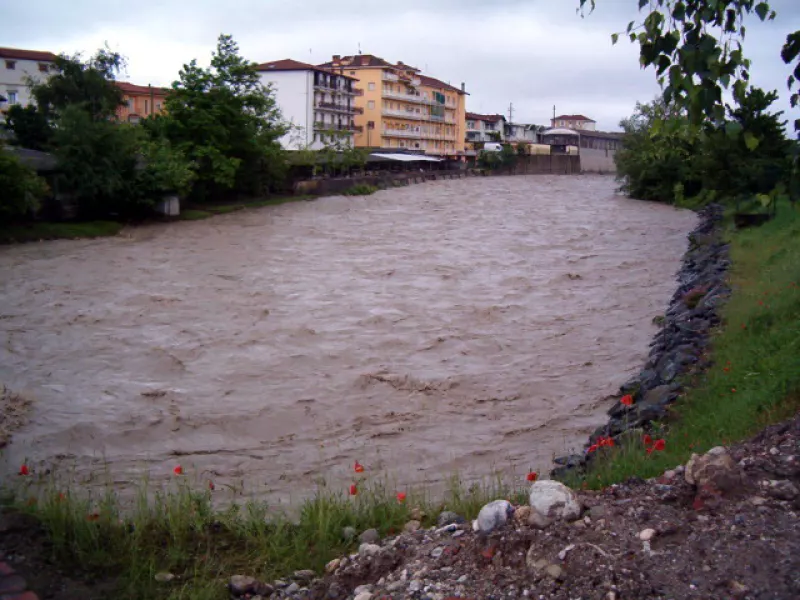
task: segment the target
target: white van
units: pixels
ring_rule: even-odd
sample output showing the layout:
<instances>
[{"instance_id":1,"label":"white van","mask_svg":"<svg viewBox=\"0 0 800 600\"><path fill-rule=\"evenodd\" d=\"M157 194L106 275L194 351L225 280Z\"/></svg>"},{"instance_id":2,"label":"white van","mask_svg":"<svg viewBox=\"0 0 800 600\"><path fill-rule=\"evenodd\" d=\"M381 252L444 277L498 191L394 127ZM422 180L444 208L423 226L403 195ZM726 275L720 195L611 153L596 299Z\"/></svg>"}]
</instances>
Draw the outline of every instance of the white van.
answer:
<instances>
[{"instance_id":1,"label":"white van","mask_svg":"<svg viewBox=\"0 0 800 600\"><path fill-rule=\"evenodd\" d=\"M486 152L502 152L502 144L495 142L486 142L482 150Z\"/></svg>"}]
</instances>

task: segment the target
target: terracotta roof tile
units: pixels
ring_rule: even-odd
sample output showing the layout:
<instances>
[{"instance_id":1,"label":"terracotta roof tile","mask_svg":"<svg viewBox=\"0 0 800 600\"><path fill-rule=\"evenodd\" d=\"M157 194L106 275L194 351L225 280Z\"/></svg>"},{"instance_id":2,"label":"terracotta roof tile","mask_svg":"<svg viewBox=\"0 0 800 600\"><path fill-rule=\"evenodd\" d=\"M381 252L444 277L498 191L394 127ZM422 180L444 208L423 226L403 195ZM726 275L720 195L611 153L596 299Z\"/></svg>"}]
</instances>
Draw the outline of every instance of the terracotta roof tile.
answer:
<instances>
[{"instance_id":1,"label":"terracotta roof tile","mask_svg":"<svg viewBox=\"0 0 800 600\"><path fill-rule=\"evenodd\" d=\"M316 66L308 63L305 63L291 59L280 60L268 62L257 65L256 69L263 72L274 71L313 71L325 73L333 73L330 67L323 65ZM337 73L334 74L358 81L357 78Z\"/></svg>"},{"instance_id":2,"label":"terracotta roof tile","mask_svg":"<svg viewBox=\"0 0 800 600\"><path fill-rule=\"evenodd\" d=\"M124 92L127 93L150 94L152 89L148 86L137 85L127 82L116 81L116 85ZM152 86L153 95L164 96L169 92L169 89L160 87Z\"/></svg>"},{"instance_id":3,"label":"terracotta roof tile","mask_svg":"<svg viewBox=\"0 0 800 600\"><path fill-rule=\"evenodd\" d=\"M422 84L431 87L436 87L449 90L454 91L461 94L466 94L466 92L457 87L451 85L441 81L435 78L426 76L421 74L418 74Z\"/></svg>"},{"instance_id":4,"label":"terracotta roof tile","mask_svg":"<svg viewBox=\"0 0 800 600\"><path fill-rule=\"evenodd\" d=\"M486 115L468 112L466 114L466 119L471 120L476 120L490 122L497 122L501 120L505 121L505 116L497 114L493 115Z\"/></svg>"},{"instance_id":5,"label":"terracotta roof tile","mask_svg":"<svg viewBox=\"0 0 800 600\"><path fill-rule=\"evenodd\" d=\"M47 62L53 62L57 57L56 55L50 52L0 47L0 58L8 59L27 60Z\"/></svg>"},{"instance_id":6,"label":"terracotta roof tile","mask_svg":"<svg viewBox=\"0 0 800 600\"><path fill-rule=\"evenodd\" d=\"M578 114L576 115L562 115L555 117L555 120L574 120L591 122L595 122L595 121L583 115Z\"/></svg>"}]
</instances>

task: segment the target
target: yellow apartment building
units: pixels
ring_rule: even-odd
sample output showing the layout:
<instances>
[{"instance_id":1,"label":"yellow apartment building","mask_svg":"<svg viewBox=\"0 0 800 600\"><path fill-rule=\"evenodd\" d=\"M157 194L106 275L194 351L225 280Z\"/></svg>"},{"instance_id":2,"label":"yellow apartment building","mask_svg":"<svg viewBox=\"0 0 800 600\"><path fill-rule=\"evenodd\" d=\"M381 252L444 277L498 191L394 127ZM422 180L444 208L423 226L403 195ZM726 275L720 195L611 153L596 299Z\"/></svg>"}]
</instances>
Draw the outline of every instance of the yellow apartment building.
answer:
<instances>
[{"instance_id":1,"label":"yellow apartment building","mask_svg":"<svg viewBox=\"0 0 800 600\"><path fill-rule=\"evenodd\" d=\"M356 98L356 106L363 109L363 114L355 114L357 129L354 142L357 147L416 150L433 155L456 157L463 156L465 148L465 92L463 83L460 89L434 78L421 74L420 70L400 62L394 64L372 55L340 56L334 54L332 61L319 66L337 73L357 78L364 93Z\"/></svg>"}]
</instances>

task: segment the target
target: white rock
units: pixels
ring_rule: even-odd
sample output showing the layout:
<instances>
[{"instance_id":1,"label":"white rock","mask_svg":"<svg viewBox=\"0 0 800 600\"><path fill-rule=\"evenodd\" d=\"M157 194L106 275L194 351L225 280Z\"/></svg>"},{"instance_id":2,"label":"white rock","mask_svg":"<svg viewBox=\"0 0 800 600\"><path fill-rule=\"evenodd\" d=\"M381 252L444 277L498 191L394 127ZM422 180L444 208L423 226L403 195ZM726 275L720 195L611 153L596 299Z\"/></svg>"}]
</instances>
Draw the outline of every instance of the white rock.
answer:
<instances>
[{"instance_id":1,"label":"white rock","mask_svg":"<svg viewBox=\"0 0 800 600\"><path fill-rule=\"evenodd\" d=\"M558 554L558 558L563 561L565 560L569 552L575 548L575 544L571 544L562 549Z\"/></svg>"},{"instance_id":2,"label":"white rock","mask_svg":"<svg viewBox=\"0 0 800 600\"><path fill-rule=\"evenodd\" d=\"M366 592L370 592L370 594L372 590L372 586L368 584L364 584L366 585L361 585L356 587L353 592L356 596Z\"/></svg>"},{"instance_id":3,"label":"white rock","mask_svg":"<svg viewBox=\"0 0 800 600\"><path fill-rule=\"evenodd\" d=\"M574 491L560 482L551 480L542 480L534 483L531 487L529 502L532 509L549 519L561 519L571 521L579 518L581 510L580 502Z\"/></svg>"},{"instance_id":4,"label":"white rock","mask_svg":"<svg viewBox=\"0 0 800 600\"><path fill-rule=\"evenodd\" d=\"M381 548L379 545L366 543L362 543L359 547L359 555L363 557L364 556L372 556L380 552Z\"/></svg>"},{"instance_id":5,"label":"white rock","mask_svg":"<svg viewBox=\"0 0 800 600\"><path fill-rule=\"evenodd\" d=\"M650 541L656 535L656 531L652 528L648 528L643 530L639 533L639 539L643 541Z\"/></svg>"},{"instance_id":6,"label":"white rock","mask_svg":"<svg viewBox=\"0 0 800 600\"><path fill-rule=\"evenodd\" d=\"M167 572L160 572L155 575L155 581L160 582L167 582L171 581L175 579L175 575L171 573Z\"/></svg>"},{"instance_id":7,"label":"white rock","mask_svg":"<svg viewBox=\"0 0 800 600\"><path fill-rule=\"evenodd\" d=\"M779 455L780 454L780 450L776 447L771 447L769 450L770 455L775 456Z\"/></svg>"},{"instance_id":8,"label":"white rock","mask_svg":"<svg viewBox=\"0 0 800 600\"><path fill-rule=\"evenodd\" d=\"M363 592L355 596L354 600L371 600L373 596L374 595L370 592Z\"/></svg>"},{"instance_id":9,"label":"white rock","mask_svg":"<svg viewBox=\"0 0 800 600\"><path fill-rule=\"evenodd\" d=\"M507 500L495 500L485 505L480 511L478 517L473 523L473 528L475 531L485 535L504 526L515 511L513 507Z\"/></svg>"}]
</instances>

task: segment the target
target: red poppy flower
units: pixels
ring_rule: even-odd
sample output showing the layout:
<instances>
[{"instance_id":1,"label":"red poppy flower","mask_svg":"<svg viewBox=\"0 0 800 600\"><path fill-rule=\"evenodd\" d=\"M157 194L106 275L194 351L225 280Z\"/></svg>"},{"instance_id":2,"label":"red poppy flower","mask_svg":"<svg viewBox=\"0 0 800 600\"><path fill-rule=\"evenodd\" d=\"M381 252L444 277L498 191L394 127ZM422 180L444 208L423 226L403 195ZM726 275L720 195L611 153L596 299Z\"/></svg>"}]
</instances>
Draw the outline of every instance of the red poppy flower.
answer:
<instances>
[{"instance_id":1,"label":"red poppy flower","mask_svg":"<svg viewBox=\"0 0 800 600\"><path fill-rule=\"evenodd\" d=\"M603 438L600 443L601 446L612 447L616 446L614 440L610 437L606 438Z\"/></svg>"},{"instance_id":2,"label":"red poppy flower","mask_svg":"<svg viewBox=\"0 0 800 600\"><path fill-rule=\"evenodd\" d=\"M723 368L724 372L728 372L730 371L730 367L725 367Z\"/></svg>"},{"instance_id":3,"label":"red poppy flower","mask_svg":"<svg viewBox=\"0 0 800 600\"><path fill-rule=\"evenodd\" d=\"M741 327L742 329L746 329L746 325L743 323L742 322Z\"/></svg>"},{"instance_id":4,"label":"red poppy flower","mask_svg":"<svg viewBox=\"0 0 800 600\"><path fill-rule=\"evenodd\" d=\"M535 482L538 478L538 474L537 473L533 471L529 471L529 472L526 477L527 481L531 482Z\"/></svg>"},{"instance_id":5,"label":"red poppy flower","mask_svg":"<svg viewBox=\"0 0 800 600\"><path fill-rule=\"evenodd\" d=\"M652 437L649 434L645 434L643 438L644 445L647 447L651 446L653 443Z\"/></svg>"},{"instance_id":6,"label":"red poppy flower","mask_svg":"<svg viewBox=\"0 0 800 600\"><path fill-rule=\"evenodd\" d=\"M657 451L663 451L665 448L665 440L663 439L658 439L660 440L656 440L653 446L653 449Z\"/></svg>"},{"instance_id":7,"label":"red poppy flower","mask_svg":"<svg viewBox=\"0 0 800 600\"><path fill-rule=\"evenodd\" d=\"M398 492L396 495L397 499L399 503L404 503L406 500L406 493L402 492Z\"/></svg>"},{"instance_id":8,"label":"red poppy flower","mask_svg":"<svg viewBox=\"0 0 800 600\"><path fill-rule=\"evenodd\" d=\"M87 520L88 521L93 522L99 520L100 517L98 513L93 513L86 516Z\"/></svg>"},{"instance_id":9,"label":"red poppy flower","mask_svg":"<svg viewBox=\"0 0 800 600\"><path fill-rule=\"evenodd\" d=\"M352 484L349 488L349 495L354 496L358 494L358 490L356 485L354 484Z\"/></svg>"},{"instance_id":10,"label":"red poppy flower","mask_svg":"<svg viewBox=\"0 0 800 600\"><path fill-rule=\"evenodd\" d=\"M22 476L26 476L30 474L29 468L26 464L22 464L20 467L18 474Z\"/></svg>"},{"instance_id":11,"label":"red poppy flower","mask_svg":"<svg viewBox=\"0 0 800 600\"><path fill-rule=\"evenodd\" d=\"M174 467L173 471L175 475L181 475L183 474L183 470L181 466L182 465L178 465Z\"/></svg>"},{"instance_id":12,"label":"red poppy flower","mask_svg":"<svg viewBox=\"0 0 800 600\"><path fill-rule=\"evenodd\" d=\"M208 483L208 489L212 491L216 490L215 489L215 486L213 482L214 481L209 480Z\"/></svg>"},{"instance_id":13,"label":"red poppy flower","mask_svg":"<svg viewBox=\"0 0 800 600\"><path fill-rule=\"evenodd\" d=\"M598 448L599 447L598 444L593 444L588 448L587 453L591 453L595 452Z\"/></svg>"},{"instance_id":14,"label":"red poppy flower","mask_svg":"<svg viewBox=\"0 0 800 600\"><path fill-rule=\"evenodd\" d=\"M732 393L736 393L736 388L732 388L731 391Z\"/></svg>"},{"instance_id":15,"label":"red poppy flower","mask_svg":"<svg viewBox=\"0 0 800 600\"><path fill-rule=\"evenodd\" d=\"M622 397L620 401L622 404L628 406L632 406L634 402L633 400L633 396L629 394L627 394Z\"/></svg>"},{"instance_id":16,"label":"red poppy flower","mask_svg":"<svg viewBox=\"0 0 800 600\"><path fill-rule=\"evenodd\" d=\"M357 473L363 473L364 471L364 467L357 460L354 464L354 471Z\"/></svg>"},{"instance_id":17,"label":"red poppy flower","mask_svg":"<svg viewBox=\"0 0 800 600\"><path fill-rule=\"evenodd\" d=\"M57 497L57 502L65 501L66 497L64 493L59 493Z\"/></svg>"}]
</instances>

